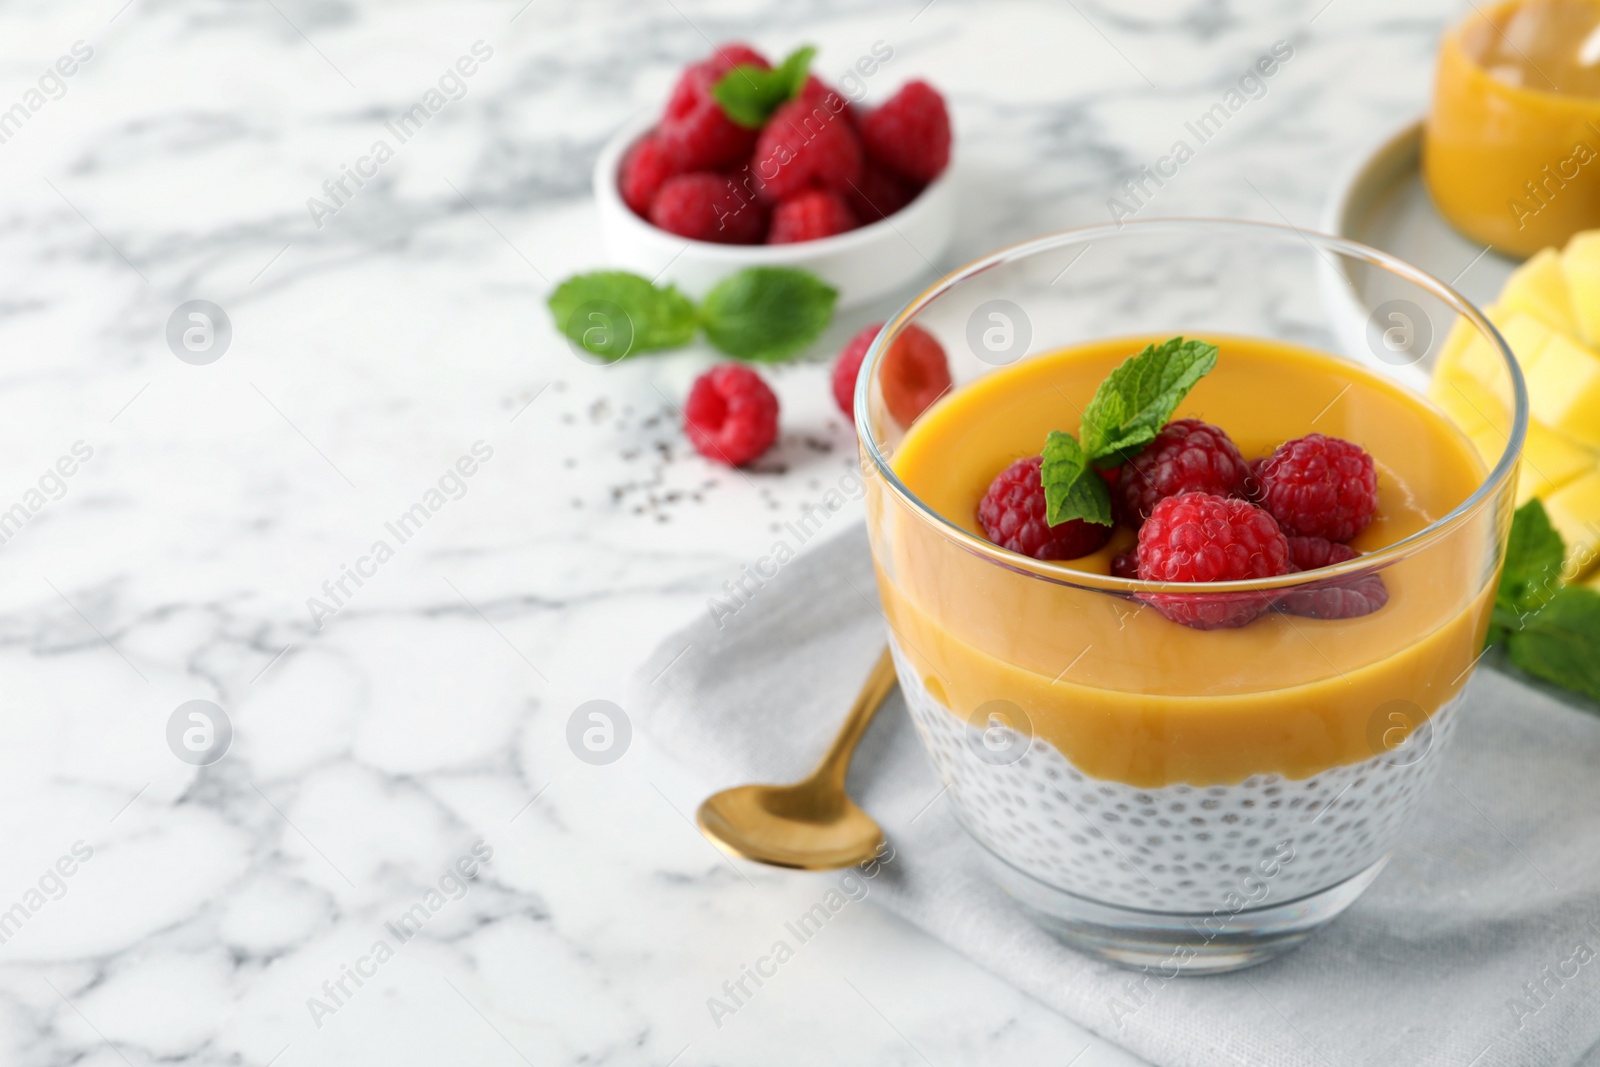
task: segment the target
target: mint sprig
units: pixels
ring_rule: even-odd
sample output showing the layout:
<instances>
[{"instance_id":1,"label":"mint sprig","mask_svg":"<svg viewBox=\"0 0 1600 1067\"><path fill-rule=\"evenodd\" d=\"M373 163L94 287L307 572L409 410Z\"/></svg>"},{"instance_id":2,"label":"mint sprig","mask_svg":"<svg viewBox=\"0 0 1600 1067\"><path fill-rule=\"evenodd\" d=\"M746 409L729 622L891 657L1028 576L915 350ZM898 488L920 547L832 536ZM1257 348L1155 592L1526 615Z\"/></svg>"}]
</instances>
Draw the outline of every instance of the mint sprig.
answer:
<instances>
[{"instance_id":1,"label":"mint sprig","mask_svg":"<svg viewBox=\"0 0 1600 1067\"><path fill-rule=\"evenodd\" d=\"M1048 521L1053 525L1066 520L1053 517L1059 514L1072 518L1080 518L1102 525L1112 525L1111 501L1108 484L1091 466L1086 453L1071 434L1053 430L1048 436L1041 467L1041 479L1046 491Z\"/></svg>"},{"instance_id":2,"label":"mint sprig","mask_svg":"<svg viewBox=\"0 0 1600 1067\"><path fill-rule=\"evenodd\" d=\"M1502 643L1511 664L1536 677L1600 702L1600 593L1588 588L1560 584L1566 545L1551 524L1542 502L1534 498L1515 512L1487 643Z\"/></svg>"},{"instance_id":3,"label":"mint sprig","mask_svg":"<svg viewBox=\"0 0 1600 1067\"><path fill-rule=\"evenodd\" d=\"M1527 618L1545 605L1561 587L1560 576L1565 557L1565 546L1562 538L1552 525L1542 502L1534 497L1516 511L1508 541L1505 561L1496 594L1489 643L1493 643L1512 631L1520 629Z\"/></svg>"},{"instance_id":4,"label":"mint sprig","mask_svg":"<svg viewBox=\"0 0 1600 1067\"><path fill-rule=\"evenodd\" d=\"M810 63L816 52L815 47L805 46L792 53L776 67L769 69L743 64L736 66L723 75L713 84L711 92L727 116L739 126L759 130L782 104L798 96L807 81Z\"/></svg>"},{"instance_id":5,"label":"mint sprig","mask_svg":"<svg viewBox=\"0 0 1600 1067\"><path fill-rule=\"evenodd\" d=\"M711 345L735 358L773 363L793 357L813 342L830 323L838 293L814 275L794 268L761 267L739 270L718 284L698 307L673 286L658 286L640 275L619 271L605 271L576 275L563 281L546 299L557 329L585 350L610 363L644 352L674 348L688 344L702 328Z\"/></svg>"},{"instance_id":6,"label":"mint sprig","mask_svg":"<svg viewBox=\"0 0 1600 1067\"><path fill-rule=\"evenodd\" d=\"M1217 365L1218 347L1207 342L1176 337L1159 345L1152 344L1117 367L1101 383L1082 415L1078 437L1062 431L1051 431L1044 447L1040 478L1046 494L1047 521L1052 525L1079 519L1102 525L1112 525L1109 488L1097 472L1120 465L1138 455L1156 436L1194 385Z\"/></svg>"},{"instance_id":7,"label":"mint sprig","mask_svg":"<svg viewBox=\"0 0 1600 1067\"><path fill-rule=\"evenodd\" d=\"M547 301L558 329L591 353L611 363L638 352L672 348L687 344L700 326L693 303L674 287L658 287L639 275L618 271L603 271L569 277L552 292Z\"/></svg>"},{"instance_id":8,"label":"mint sprig","mask_svg":"<svg viewBox=\"0 0 1600 1067\"><path fill-rule=\"evenodd\" d=\"M761 267L744 269L723 280L708 293L699 310L707 338L718 349L737 358L761 362L774 362L788 359L815 340L830 322L838 292L810 273L792 268Z\"/></svg>"}]
</instances>

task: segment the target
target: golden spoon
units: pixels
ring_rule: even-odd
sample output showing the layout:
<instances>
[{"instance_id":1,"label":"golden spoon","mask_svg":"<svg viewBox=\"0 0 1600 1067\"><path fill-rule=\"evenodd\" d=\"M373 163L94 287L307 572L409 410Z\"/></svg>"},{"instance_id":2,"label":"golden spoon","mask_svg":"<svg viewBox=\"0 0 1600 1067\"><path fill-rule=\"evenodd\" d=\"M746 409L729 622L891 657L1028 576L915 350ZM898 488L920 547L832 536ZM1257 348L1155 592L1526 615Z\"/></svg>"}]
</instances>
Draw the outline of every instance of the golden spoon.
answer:
<instances>
[{"instance_id":1,"label":"golden spoon","mask_svg":"<svg viewBox=\"0 0 1600 1067\"><path fill-rule=\"evenodd\" d=\"M793 785L743 785L714 794L700 806L697 817L700 828L716 845L734 856L781 867L815 870L842 868L865 862L877 854L884 840L880 827L846 794L845 779L852 755L873 717L897 681L889 650L884 648L833 743L813 774Z\"/></svg>"}]
</instances>

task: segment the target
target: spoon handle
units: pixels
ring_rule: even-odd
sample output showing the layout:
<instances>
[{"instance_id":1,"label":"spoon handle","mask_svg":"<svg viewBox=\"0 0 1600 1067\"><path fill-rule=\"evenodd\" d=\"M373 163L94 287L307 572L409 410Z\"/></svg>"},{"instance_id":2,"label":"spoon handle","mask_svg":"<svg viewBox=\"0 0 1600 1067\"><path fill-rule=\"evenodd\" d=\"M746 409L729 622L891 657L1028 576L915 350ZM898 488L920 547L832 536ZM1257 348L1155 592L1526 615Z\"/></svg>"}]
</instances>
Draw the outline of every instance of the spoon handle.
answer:
<instances>
[{"instance_id":1,"label":"spoon handle","mask_svg":"<svg viewBox=\"0 0 1600 1067\"><path fill-rule=\"evenodd\" d=\"M853 753L875 714L897 682L895 669L889 649L885 647L878 658L835 739L811 779L830 782L842 793L844 789L846 776Z\"/></svg>"}]
</instances>

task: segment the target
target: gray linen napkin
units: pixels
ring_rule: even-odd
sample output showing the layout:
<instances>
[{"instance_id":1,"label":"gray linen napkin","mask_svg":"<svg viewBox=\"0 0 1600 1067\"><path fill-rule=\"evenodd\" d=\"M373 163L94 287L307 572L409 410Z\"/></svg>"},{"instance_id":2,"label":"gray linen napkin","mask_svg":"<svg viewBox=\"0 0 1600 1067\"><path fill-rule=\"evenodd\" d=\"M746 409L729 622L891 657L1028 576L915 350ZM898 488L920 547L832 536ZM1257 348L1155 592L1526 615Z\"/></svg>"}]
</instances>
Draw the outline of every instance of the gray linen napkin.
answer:
<instances>
[{"instance_id":1,"label":"gray linen napkin","mask_svg":"<svg viewBox=\"0 0 1600 1067\"><path fill-rule=\"evenodd\" d=\"M1350 910L1292 954L1243 973L1165 981L1147 979L1074 952L1033 926L986 876L976 849L960 830L897 693L880 713L852 767L851 793L884 827L895 854L871 882L871 897L1069 1018L1162 1067L1408 1065L1539 1067L1600 1060L1600 722L1491 670L1475 677L1440 778L1386 870ZM792 781L814 765L882 645L884 631L864 531L859 526L792 562L735 607L728 601L668 639L639 671L629 708L658 744L704 778L708 792L745 781Z\"/></svg>"}]
</instances>

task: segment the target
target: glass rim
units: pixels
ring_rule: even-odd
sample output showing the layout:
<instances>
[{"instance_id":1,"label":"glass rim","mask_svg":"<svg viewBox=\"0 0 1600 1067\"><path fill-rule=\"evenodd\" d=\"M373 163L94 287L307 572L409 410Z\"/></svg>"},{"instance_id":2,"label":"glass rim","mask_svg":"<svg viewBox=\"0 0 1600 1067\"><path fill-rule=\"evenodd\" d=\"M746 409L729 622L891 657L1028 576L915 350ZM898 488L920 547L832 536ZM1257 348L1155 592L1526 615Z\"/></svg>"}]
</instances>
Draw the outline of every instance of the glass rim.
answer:
<instances>
[{"instance_id":1,"label":"glass rim","mask_svg":"<svg viewBox=\"0 0 1600 1067\"><path fill-rule=\"evenodd\" d=\"M1445 538L1465 523L1516 471L1529 419L1527 391L1519 365L1495 325L1451 285L1395 256L1345 238L1284 224L1220 217L1159 217L1070 228L1011 244L947 273L905 304L880 330L867 351L858 374L853 405L858 440L876 473L900 501L947 539L1003 568L1058 584L1119 594L1178 593L1242 594L1317 585L1373 573ZM1037 560L994 544L938 513L907 487L894 471L869 423L868 392L886 349L918 313L971 278L1038 253L1126 235L1129 230L1145 233L1254 233L1266 238L1304 242L1320 255L1327 251L1384 269L1427 290L1465 318L1492 341L1509 374L1513 393L1512 425L1500 457L1473 492L1450 511L1422 529L1384 547L1340 564L1268 578L1204 583L1157 582L1077 571L1066 562ZM1403 382L1389 378L1398 387L1417 394Z\"/></svg>"}]
</instances>

